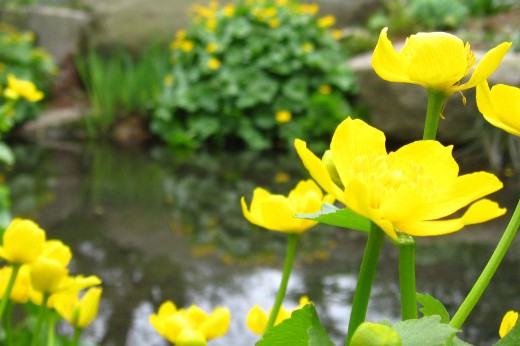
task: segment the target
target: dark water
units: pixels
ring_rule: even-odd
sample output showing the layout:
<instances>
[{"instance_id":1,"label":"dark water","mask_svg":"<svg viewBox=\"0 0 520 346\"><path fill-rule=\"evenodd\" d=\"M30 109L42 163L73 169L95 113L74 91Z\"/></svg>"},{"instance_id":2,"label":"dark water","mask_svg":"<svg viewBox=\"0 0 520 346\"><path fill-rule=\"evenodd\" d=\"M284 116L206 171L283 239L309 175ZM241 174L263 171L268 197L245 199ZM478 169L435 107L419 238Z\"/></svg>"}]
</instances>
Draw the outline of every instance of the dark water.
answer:
<instances>
[{"instance_id":1,"label":"dark water","mask_svg":"<svg viewBox=\"0 0 520 346\"><path fill-rule=\"evenodd\" d=\"M96 274L104 280L104 291L99 318L84 332L84 340L93 343L118 346L167 345L148 323L148 318L164 300L172 299L179 307L196 304L208 311L221 304L232 310L232 323L228 335L209 343L215 346L253 345L258 338L245 328L246 313L255 303L267 309L272 304L281 274L285 245L284 236L249 225L242 216L238 200L243 194L249 199L254 188L259 185L286 195L296 180L308 177L295 157L250 154L200 155L190 157L158 149L142 150L117 149L108 145L82 145L63 143L48 143L44 145L25 144L16 146L17 164L7 175L7 182L11 189L13 215L34 218L47 232L50 238L59 238L72 247L74 257L70 272L74 274ZM314 301L321 319L337 345L343 343L357 273L365 243L365 234L319 225L307 232L302 238L285 305L292 308L304 293ZM456 234L430 239L417 239L417 284L419 292L428 293L444 302L453 314L464 295L475 281L497 242L506 222L505 218L482 226L473 226ZM496 339L500 320L508 309L520 309L519 243L515 241L502 266L482 300L468 320L462 338L478 345L489 345ZM400 318L397 279L397 253L390 243L383 250L368 317L372 322L384 319L396 321ZM504 205L515 203L517 192L504 191L495 197ZM275 182L278 173L288 174L289 182Z\"/></svg>"}]
</instances>

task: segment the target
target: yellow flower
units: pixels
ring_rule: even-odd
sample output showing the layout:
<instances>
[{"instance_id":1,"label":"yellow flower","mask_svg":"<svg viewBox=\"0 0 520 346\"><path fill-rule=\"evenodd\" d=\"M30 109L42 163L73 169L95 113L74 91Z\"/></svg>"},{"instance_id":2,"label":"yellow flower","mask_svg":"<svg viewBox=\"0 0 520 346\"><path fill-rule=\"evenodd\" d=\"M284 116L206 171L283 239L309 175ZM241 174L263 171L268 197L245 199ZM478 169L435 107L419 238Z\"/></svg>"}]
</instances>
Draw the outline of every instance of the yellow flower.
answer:
<instances>
[{"instance_id":1,"label":"yellow flower","mask_svg":"<svg viewBox=\"0 0 520 346\"><path fill-rule=\"evenodd\" d=\"M36 86L31 81L25 80L21 80L17 79L14 75L10 74L7 78L8 82L8 87L4 89L4 96L11 99L16 100L21 97L30 102L36 102L41 100L44 96L43 92L37 90Z\"/></svg>"},{"instance_id":2,"label":"yellow flower","mask_svg":"<svg viewBox=\"0 0 520 346\"><path fill-rule=\"evenodd\" d=\"M257 305L255 305L249 310L246 321L247 326L254 334L262 335L266 327L271 310L270 309L268 313ZM277 325L287 319L291 317L292 312L301 308L302 308L310 302L307 296L301 296L298 307L291 311L286 309L285 307L281 306L278 314L273 325Z\"/></svg>"},{"instance_id":3,"label":"yellow flower","mask_svg":"<svg viewBox=\"0 0 520 346\"><path fill-rule=\"evenodd\" d=\"M172 86L174 82L174 77L170 74L166 74L168 75L165 75L163 82L165 86Z\"/></svg>"},{"instance_id":4,"label":"yellow flower","mask_svg":"<svg viewBox=\"0 0 520 346\"><path fill-rule=\"evenodd\" d=\"M497 84L490 89L488 83L485 81L476 87L476 99L478 108L488 122L497 127L516 136L520 136L520 88L502 84Z\"/></svg>"},{"instance_id":5,"label":"yellow flower","mask_svg":"<svg viewBox=\"0 0 520 346\"><path fill-rule=\"evenodd\" d=\"M332 30L331 33L332 37L336 40L338 40L342 39L344 35L342 30Z\"/></svg>"},{"instance_id":6,"label":"yellow flower","mask_svg":"<svg viewBox=\"0 0 520 346\"><path fill-rule=\"evenodd\" d=\"M55 301L54 307L61 316L74 327L82 329L86 328L97 316L100 298L102 293L102 288L98 287L94 287L87 290L85 294L79 299L78 294L60 295Z\"/></svg>"},{"instance_id":7,"label":"yellow flower","mask_svg":"<svg viewBox=\"0 0 520 346\"><path fill-rule=\"evenodd\" d=\"M319 5L315 4L301 4L298 9L300 13L305 14L314 15L318 13L319 9Z\"/></svg>"},{"instance_id":8,"label":"yellow flower","mask_svg":"<svg viewBox=\"0 0 520 346\"><path fill-rule=\"evenodd\" d=\"M292 117L292 113L286 110L280 110L276 112L275 117L276 121L279 123L285 123L291 121Z\"/></svg>"},{"instance_id":9,"label":"yellow flower","mask_svg":"<svg viewBox=\"0 0 520 346\"><path fill-rule=\"evenodd\" d=\"M213 43L208 43L206 46L206 51L209 53L213 53L217 51L218 50L218 46L217 44L212 42Z\"/></svg>"},{"instance_id":10,"label":"yellow flower","mask_svg":"<svg viewBox=\"0 0 520 346\"><path fill-rule=\"evenodd\" d=\"M487 52L471 73L475 63L475 55L470 49L469 43L464 44L458 37L445 32L419 33L408 37L402 51L396 52L387 36L387 28L384 28L381 32L372 57L372 65L375 71L382 79L392 82L398 82L416 84L449 95L455 92L471 88L485 80L494 72L511 45L511 42L505 42ZM471 77L466 81L461 81L471 74Z\"/></svg>"},{"instance_id":11,"label":"yellow flower","mask_svg":"<svg viewBox=\"0 0 520 346\"><path fill-rule=\"evenodd\" d=\"M12 290L10 295L10 299L15 302L23 304L27 302L29 298L29 294L31 289L31 283L29 273L29 267L26 265L22 265L19 271L17 276ZM11 277L12 271L12 267L6 266L0 269L0 297L3 297L8 282Z\"/></svg>"},{"instance_id":12,"label":"yellow flower","mask_svg":"<svg viewBox=\"0 0 520 346\"><path fill-rule=\"evenodd\" d=\"M41 254L44 248L45 240L46 236L44 231L33 221L26 219L15 218L5 231L3 237L3 244L0 248L0 257L13 264L29 264L35 261Z\"/></svg>"},{"instance_id":13,"label":"yellow flower","mask_svg":"<svg viewBox=\"0 0 520 346\"><path fill-rule=\"evenodd\" d=\"M319 88L319 92L322 94L326 94L324 95L330 94L332 90L330 86L328 85L322 85Z\"/></svg>"},{"instance_id":14,"label":"yellow flower","mask_svg":"<svg viewBox=\"0 0 520 346\"><path fill-rule=\"evenodd\" d=\"M159 334L177 346L205 345L208 340L214 339L223 336L228 330L231 318L231 314L227 308L218 307L209 314L194 305L191 306L187 309L178 309L172 301L165 301L159 308L158 313L150 316L149 321Z\"/></svg>"},{"instance_id":15,"label":"yellow flower","mask_svg":"<svg viewBox=\"0 0 520 346\"><path fill-rule=\"evenodd\" d=\"M68 266L72 258L72 254L70 248L59 240L49 240L44 243L44 248L41 255L43 257L49 258L57 261L64 267Z\"/></svg>"},{"instance_id":16,"label":"yellow flower","mask_svg":"<svg viewBox=\"0 0 520 346\"><path fill-rule=\"evenodd\" d=\"M329 15L318 19L317 24L318 27L323 28L333 26L336 22L336 20L334 16Z\"/></svg>"},{"instance_id":17,"label":"yellow flower","mask_svg":"<svg viewBox=\"0 0 520 346\"><path fill-rule=\"evenodd\" d=\"M269 27L274 28L276 28L280 26L280 20L277 18L273 18L268 21L268 23Z\"/></svg>"},{"instance_id":18,"label":"yellow flower","mask_svg":"<svg viewBox=\"0 0 520 346\"><path fill-rule=\"evenodd\" d=\"M245 217L249 222L269 230L287 233L302 233L317 223L315 221L297 218L293 215L298 214L314 213L320 210L323 202L330 203L334 202L332 196L328 195L324 196L320 188L311 180L304 181L300 181L287 197L282 195L272 194L266 190L261 188L256 188L253 193L253 196L249 211L243 196L241 199L242 210Z\"/></svg>"},{"instance_id":19,"label":"yellow flower","mask_svg":"<svg viewBox=\"0 0 520 346\"><path fill-rule=\"evenodd\" d=\"M467 225L483 222L503 215L506 210L499 207L497 203L481 198L500 189L503 185L495 175L483 171L459 176L459 167L452 155L452 146L445 146L434 140L417 141L402 147L394 152L387 153L385 146L385 134L358 119L347 118L337 128L331 141L330 148L321 160L308 150L305 142L297 138L295 145L298 154L309 172L322 188L355 212L369 219L376 224L389 236L395 239L398 231L413 236L433 236L455 232ZM447 219L445 218L469 205L467 211L459 218Z\"/></svg>"},{"instance_id":20,"label":"yellow flower","mask_svg":"<svg viewBox=\"0 0 520 346\"><path fill-rule=\"evenodd\" d=\"M34 276L35 274L42 278L38 280L42 281L39 286L44 285L48 282L46 287L53 286L44 291L39 287L39 289L34 287L30 294L30 299L34 304L41 305L43 298L43 293L49 294L48 307L54 307L55 301L59 299L61 295L77 295L81 290L102 284L102 282L97 276L93 275L86 277L82 275L73 276L65 275L69 272L67 270L64 276L60 273L64 270L60 270L58 265L54 263L55 266L51 267L51 270L43 268L41 269L36 268ZM53 272L52 270L56 271L59 274L52 276ZM32 273L33 268L31 268L31 277Z\"/></svg>"},{"instance_id":21,"label":"yellow flower","mask_svg":"<svg viewBox=\"0 0 520 346\"><path fill-rule=\"evenodd\" d=\"M219 59L215 58L212 58L208 61L207 65L211 70L215 70L219 69L221 63Z\"/></svg>"},{"instance_id":22,"label":"yellow flower","mask_svg":"<svg viewBox=\"0 0 520 346\"><path fill-rule=\"evenodd\" d=\"M181 50L187 53L193 50L194 46L194 45L193 41L187 40L180 42L179 46Z\"/></svg>"},{"instance_id":23,"label":"yellow flower","mask_svg":"<svg viewBox=\"0 0 520 346\"><path fill-rule=\"evenodd\" d=\"M234 5L230 4L229 4L225 6L224 6L222 11L225 17L233 17L235 12L235 8Z\"/></svg>"},{"instance_id":24,"label":"yellow flower","mask_svg":"<svg viewBox=\"0 0 520 346\"><path fill-rule=\"evenodd\" d=\"M518 312L514 311L508 311L504 316L501 323L499 330L499 334L500 338L502 338L510 331L514 328L518 320L518 316L519 316Z\"/></svg>"},{"instance_id":25,"label":"yellow flower","mask_svg":"<svg viewBox=\"0 0 520 346\"><path fill-rule=\"evenodd\" d=\"M304 52L309 53L313 51L314 49L314 45L311 43L307 42L305 43L301 46L301 47Z\"/></svg>"},{"instance_id":26,"label":"yellow flower","mask_svg":"<svg viewBox=\"0 0 520 346\"><path fill-rule=\"evenodd\" d=\"M40 257L37 261L32 264L30 272L31 280L34 289L42 293L49 294L56 292L58 289L62 280L68 275L68 269L57 260L44 257Z\"/></svg>"}]
</instances>

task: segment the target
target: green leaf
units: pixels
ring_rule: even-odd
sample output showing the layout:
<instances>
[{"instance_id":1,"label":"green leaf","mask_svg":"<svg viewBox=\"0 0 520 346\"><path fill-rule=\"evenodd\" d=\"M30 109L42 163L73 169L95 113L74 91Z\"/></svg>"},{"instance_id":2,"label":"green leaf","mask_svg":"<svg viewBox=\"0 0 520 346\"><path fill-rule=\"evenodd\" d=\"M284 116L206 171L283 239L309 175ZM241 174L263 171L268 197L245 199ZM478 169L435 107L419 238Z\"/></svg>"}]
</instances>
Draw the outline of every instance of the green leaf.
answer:
<instances>
[{"instance_id":1,"label":"green leaf","mask_svg":"<svg viewBox=\"0 0 520 346\"><path fill-rule=\"evenodd\" d=\"M4 142L0 142L0 162L10 165L14 164L15 158L13 153L9 146L5 143Z\"/></svg>"},{"instance_id":2,"label":"green leaf","mask_svg":"<svg viewBox=\"0 0 520 346\"><path fill-rule=\"evenodd\" d=\"M516 323L515 327L510 331L502 338L497 342L492 346L513 346L520 345L520 323Z\"/></svg>"},{"instance_id":3,"label":"green leaf","mask_svg":"<svg viewBox=\"0 0 520 346\"><path fill-rule=\"evenodd\" d=\"M321 210L313 214L297 214L296 217L306 219L314 220L329 225L361 231L368 232L371 226L371 221L347 208L340 209L330 204L324 203Z\"/></svg>"},{"instance_id":4,"label":"green leaf","mask_svg":"<svg viewBox=\"0 0 520 346\"><path fill-rule=\"evenodd\" d=\"M435 315L440 316L441 320L440 319L441 323L449 323L450 319L450 316L447 310L441 302L430 295L426 294L416 293L417 300L423 307L418 310L425 316L433 316Z\"/></svg>"},{"instance_id":5,"label":"green leaf","mask_svg":"<svg viewBox=\"0 0 520 346\"><path fill-rule=\"evenodd\" d=\"M308 304L302 308L294 311L289 319L270 329L255 346L283 346L287 345L296 346L334 346L321 323L313 304Z\"/></svg>"},{"instance_id":6,"label":"green leaf","mask_svg":"<svg viewBox=\"0 0 520 346\"><path fill-rule=\"evenodd\" d=\"M408 320L396 323L391 327L401 336L402 346L415 346L419 345L438 346L450 345L458 330L448 324L442 323L441 324L439 316L429 316L417 319Z\"/></svg>"}]
</instances>

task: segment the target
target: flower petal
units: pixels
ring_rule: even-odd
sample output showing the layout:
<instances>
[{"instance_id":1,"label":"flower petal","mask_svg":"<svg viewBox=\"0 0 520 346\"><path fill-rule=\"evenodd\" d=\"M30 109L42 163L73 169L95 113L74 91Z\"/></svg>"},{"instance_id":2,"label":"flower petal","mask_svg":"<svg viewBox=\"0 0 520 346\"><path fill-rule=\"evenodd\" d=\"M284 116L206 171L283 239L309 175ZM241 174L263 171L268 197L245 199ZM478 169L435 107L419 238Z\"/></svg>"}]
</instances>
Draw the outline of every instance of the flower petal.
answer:
<instances>
[{"instance_id":1,"label":"flower petal","mask_svg":"<svg viewBox=\"0 0 520 346\"><path fill-rule=\"evenodd\" d=\"M488 199L482 199L472 204L464 214L462 218L464 224L468 225L485 222L503 215L506 213L506 208L500 208L497 203Z\"/></svg>"},{"instance_id":2,"label":"flower petal","mask_svg":"<svg viewBox=\"0 0 520 346\"><path fill-rule=\"evenodd\" d=\"M452 89L455 91L468 89L474 87L479 84L485 80L497 69L501 62L503 58L511 46L511 42L503 42L497 46L487 52L477 65L474 71L469 80L465 83Z\"/></svg>"},{"instance_id":3,"label":"flower petal","mask_svg":"<svg viewBox=\"0 0 520 346\"><path fill-rule=\"evenodd\" d=\"M407 70L409 63L409 59L401 53L396 52L390 40L388 39L387 34L388 28L384 28L381 32L376 46L373 53L372 60L372 66L377 74L384 80L392 82L415 83L415 82L409 79Z\"/></svg>"},{"instance_id":4,"label":"flower petal","mask_svg":"<svg viewBox=\"0 0 520 346\"><path fill-rule=\"evenodd\" d=\"M486 120L494 126L499 128L516 136L520 136L520 88L501 84L496 85L490 90L486 81L477 85L476 92L476 99L479 110L483 115Z\"/></svg>"}]
</instances>

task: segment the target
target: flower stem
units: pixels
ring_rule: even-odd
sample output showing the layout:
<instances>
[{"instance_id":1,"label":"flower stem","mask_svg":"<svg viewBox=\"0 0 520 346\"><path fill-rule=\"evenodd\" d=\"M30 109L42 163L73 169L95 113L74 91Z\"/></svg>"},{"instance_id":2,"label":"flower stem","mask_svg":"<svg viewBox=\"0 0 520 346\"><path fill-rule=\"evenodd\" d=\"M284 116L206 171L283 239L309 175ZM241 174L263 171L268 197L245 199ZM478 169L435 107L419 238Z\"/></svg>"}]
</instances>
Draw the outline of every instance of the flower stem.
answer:
<instances>
[{"instance_id":1,"label":"flower stem","mask_svg":"<svg viewBox=\"0 0 520 346\"><path fill-rule=\"evenodd\" d=\"M441 112L447 98L445 94L437 92L438 91L429 90L427 91L428 99L426 117L423 135L423 140L435 140L437 132L440 116L441 118Z\"/></svg>"},{"instance_id":2,"label":"flower stem","mask_svg":"<svg viewBox=\"0 0 520 346\"><path fill-rule=\"evenodd\" d=\"M373 283L377 268L380 252L385 238L385 234L376 224L372 223L359 273L358 279L354 295L352 307L346 340L346 345L348 346L355 331L359 325L365 321L366 313Z\"/></svg>"},{"instance_id":3,"label":"flower stem","mask_svg":"<svg viewBox=\"0 0 520 346\"><path fill-rule=\"evenodd\" d=\"M285 262L284 266L282 279L280 283L279 289L276 297L275 302L271 311L268 322L264 330L264 333L270 329L274 324L278 315L281 306L285 296L286 291L289 278L291 273L296 251L299 235L295 233L289 233L287 236L287 246Z\"/></svg>"},{"instance_id":4,"label":"flower stem","mask_svg":"<svg viewBox=\"0 0 520 346\"><path fill-rule=\"evenodd\" d=\"M498 244L485 267L474 285L451 320L450 325L458 329L461 327L471 312L486 289L488 285L499 266L512 242L520 226L520 199L507 226Z\"/></svg>"},{"instance_id":5,"label":"flower stem","mask_svg":"<svg viewBox=\"0 0 520 346\"><path fill-rule=\"evenodd\" d=\"M31 346L35 346L39 345L40 333L43 322L47 308L47 302L50 294L44 293L41 305L39 311L36 324L33 335L32 342Z\"/></svg>"},{"instance_id":6,"label":"flower stem","mask_svg":"<svg viewBox=\"0 0 520 346\"><path fill-rule=\"evenodd\" d=\"M5 335L6 345L8 346L12 346L13 342L12 333L12 321L13 303L11 302L10 301L6 310L5 323Z\"/></svg>"},{"instance_id":7,"label":"flower stem","mask_svg":"<svg viewBox=\"0 0 520 346\"><path fill-rule=\"evenodd\" d=\"M12 264L12 270L11 275L5 290L1 301L0 302L0 325L3 318L8 304L10 300L10 296L15 283L16 279L17 276L21 266L18 264Z\"/></svg>"},{"instance_id":8,"label":"flower stem","mask_svg":"<svg viewBox=\"0 0 520 346\"><path fill-rule=\"evenodd\" d=\"M56 312L52 311L49 317L48 329L47 338L47 346L54 346L55 334L55 313Z\"/></svg>"},{"instance_id":9,"label":"flower stem","mask_svg":"<svg viewBox=\"0 0 520 346\"><path fill-rule=\"evenodd\" d=\"M80 334L81 336L82 329L78 328L80 327L75 327L74 329L74 333L72 342L72 346L79 346Z\"/></svg>"},{"instance_id":10,"label":"flower stem","mask_svg":"<svg viewBox=\"0 0 520 346\"><path fill-rule=\"evenodd\" d=\"M402 320L414 319L418 318L416 294L415 263L415 242L412 236L400 234L397 242L398 246L400 290L401 298Z\"/></svg>"}]
</instances>

